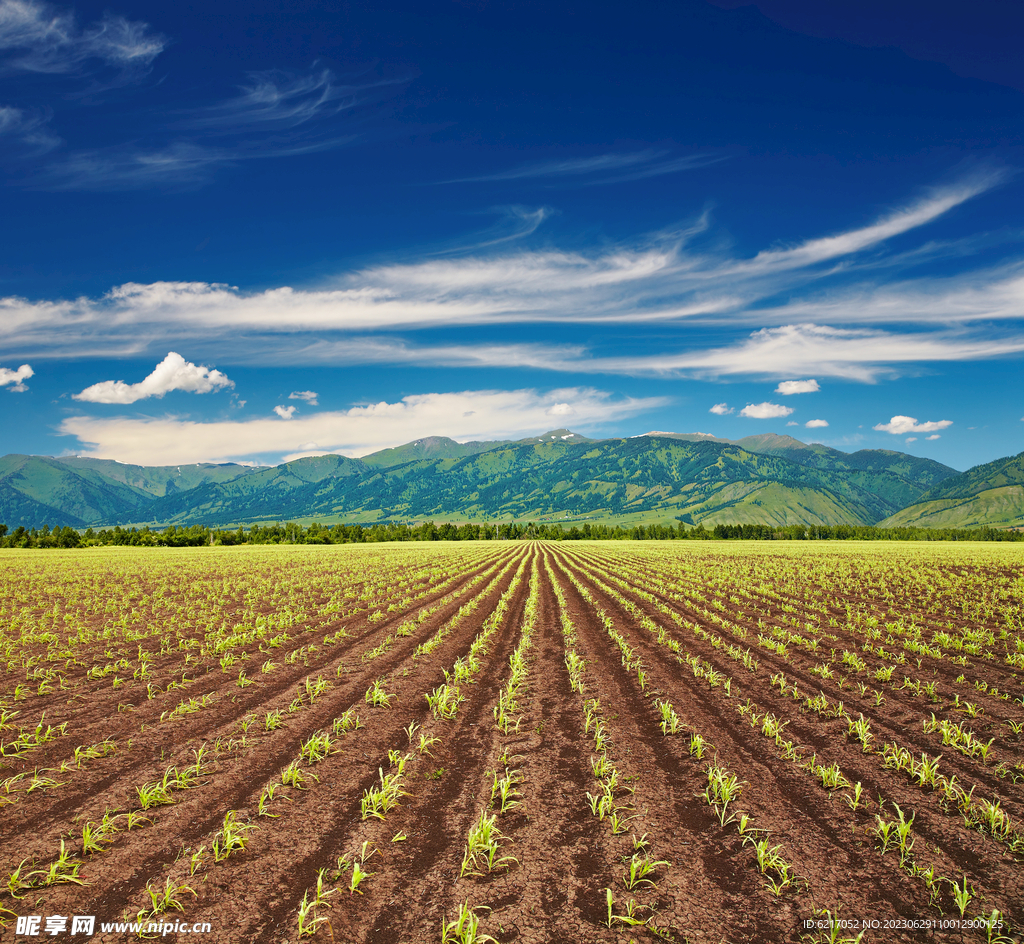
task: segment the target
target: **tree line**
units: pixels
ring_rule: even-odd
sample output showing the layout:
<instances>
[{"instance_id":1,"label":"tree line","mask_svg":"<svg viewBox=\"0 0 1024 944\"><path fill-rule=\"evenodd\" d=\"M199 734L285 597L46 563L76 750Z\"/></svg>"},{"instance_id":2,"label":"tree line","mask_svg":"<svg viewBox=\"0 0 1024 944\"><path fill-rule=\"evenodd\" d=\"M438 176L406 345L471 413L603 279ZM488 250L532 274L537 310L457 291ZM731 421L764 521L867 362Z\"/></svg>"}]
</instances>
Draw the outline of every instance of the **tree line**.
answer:
<instances>
[{"instance_id":1,"label":"tree line","mask_svg":"<svg viewBox=\"0 0 1024 944\"><path fill-rule=\"evenodd\" d=\"M765 524L717 525L713 527L659 524L626 527L587 523L568 527L554 523L435 523L430 521L419 524L393 523L323 525L315 522L305 527L295 522L222 529L199 525L158 530L146 526L79 530L68 527L14 528L0 524L0 548L74 548L98 546L164 546L171 547L285 544L333 544L417 541L518 540L758 540L1001 541L1024 541L1024 531L989 528L972 529L886 528L850 525L804 525L774 526Z\"/></svg>"}]
</instances>

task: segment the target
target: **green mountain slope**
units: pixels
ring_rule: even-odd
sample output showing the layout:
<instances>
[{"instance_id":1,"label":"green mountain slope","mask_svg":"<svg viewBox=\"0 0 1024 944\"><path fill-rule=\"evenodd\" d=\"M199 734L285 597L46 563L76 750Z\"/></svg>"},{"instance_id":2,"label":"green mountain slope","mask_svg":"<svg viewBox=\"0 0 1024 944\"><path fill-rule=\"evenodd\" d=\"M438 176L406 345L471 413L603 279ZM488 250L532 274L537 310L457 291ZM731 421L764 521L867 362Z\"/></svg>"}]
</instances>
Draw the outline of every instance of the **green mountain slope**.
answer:
<instances>
[{"instance_id":1,"label":"green mountain slope","mask_svg":"<svg viewBox=\"0 0 1024 944\"><path fill-rule=\"evenodd\" d=\"M122 463L116 461L74 456L70 457L58 457L53 460L86 476L122 483L156 497L189 490L207 482L223 482L257 471L257 469L233 463L218 464L204 463L177 466L147 467Z\"/></svg>"},{"instance_id":2,"label":"green mountain slope","mask_svg":"<svg viewBox=\"0 0 1024 944\"><path fill-rule=\"evenodd\" d=\"M962 478L944 465L884 450L865 450L851 454L781 436L754 436L735 443L702 434L652 433L627 439L592 440L561 428L516 442L459 443L443 437L428 437L357 460L335 455L302 458L273 468L211 465L148 468L95 459L10 456L0 460L0 520L10 526L204 523L215 526L282 520L361 521L426 519L573 519L682 520L690 523L873 524Z\"/></svg>"},{"instance_id":3,"label":"green mountain slope","mask_svg":"<svg viewBox=\"0 0 1024 944\"><path fill-rule=\"evenodd\" d=\"M0 458L0 520L11 524L37 527L41 525L82 527L95 520L128 520L149 504L151 497L141 490L117 481L111 480L91 469L76 469L49 457L10 455Z\"/></svg>"},{"instance_id":4,"label":"green mountain slope","mask_svg":"<svg viewBox=\"0 0 1024 944\"><path fill-rule=\"evenodd\" d=\"M223 484L206 484L186 494L170 496L152 503L149 516L166 523L204 522L225 525L245 521L296 518L359 521L420 518L541 518L560 516L603 518L637 514L686 517L694 522L871 523L895 509L884 498L835 472L810 468L776 456L755 454L730 444L651 437L590 441L558 431L534 439L501 445L470 456L417 459L388 467L334 457L300 460ZM340 462L336 473L311 476L304 471L309 463L330 459Z\"/></svg>"},{"instance_id":5,"label":"green mountain slope","mask_svg":"<svg viewBox=\"0 0 1024 944\"><path fill-rule=\"evenodd\" d=\"M9 455L0 459L0 522L28 527L55 526L87 527L94 524L112 524L147 520L147 510L154 498L173 493L189 491L207 481L224 482L252 472L244 466L206 464L176 467L144 467L82 457L52 457Z\"/></svg>"},{"instance_id":6,"label":"green mountain slope","mask_svg":"<svg viewBox=\"0 0 1024 944\"><path fill-rule=\"evenodd\" d=\"M926 492L914 503L894 514L881 523L885 526L908 525L922 527L1024 527L1024 452L975 467L959 475L947 479Z\"/></svg>"}]
</instances>

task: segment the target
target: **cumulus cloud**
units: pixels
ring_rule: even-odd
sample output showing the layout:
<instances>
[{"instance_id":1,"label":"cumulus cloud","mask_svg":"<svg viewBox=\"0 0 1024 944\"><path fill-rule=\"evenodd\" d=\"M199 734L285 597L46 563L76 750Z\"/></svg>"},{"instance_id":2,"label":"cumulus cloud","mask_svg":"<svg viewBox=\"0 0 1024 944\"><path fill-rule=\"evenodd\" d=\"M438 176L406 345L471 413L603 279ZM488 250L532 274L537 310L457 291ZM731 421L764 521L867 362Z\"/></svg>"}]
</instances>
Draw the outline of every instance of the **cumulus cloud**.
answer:
<instances>
[{"instance_id":1,"label":"cumulus cloud","mask_svg":"<svg viewBox=\"0 0 1024 944\"><path fill-rule=\"evenodd\" d=\"M282 419L291 421L297 409L294 405L289 406L278 405L274 407L273 412Z\"/></svg>"},{"instance_id":2,"label":"cumulus cloud","mask_svg":"<svg viewBox=\"0 0 1024 944\"><path fill-rule=\"evenodd\" d=\"M289 394L289 399L304 401L313 406L318 405L318 395L315 391L294 391Z\"/></svg>"},{"instance_id":3,"label":"cumulus cloud","mask_svg":"<svg viewBox=\"0 0 1024 944\"><path fill-rule=\"evenodd\" d=\"M574 414L574 408L568 403L562 402L564 403L558 403L549 408L548 415L555 416L566 416Z\"/></svg>"},{"instance_id":4,"label":"cumulus cloud","mask_svg":"<svg viewBox=\"0 0 1024 944\"><path fill-rule=\"evenodd\" d=\"M762 419L779 418L791 415L794 412L792 408L766 401L758 404L748 404L740 411L740 415L750 418Z\"/></svg>"},{"instance_id":5,"label":"cumulus cloud","mask_svg":"<svg viewBox=\"0 0 1024 944\"><path fill-rule=\"evenodd\" d=\"M805 428L821 428L828 427L829 423L823 419L813 419L805 422Z\"/></svg>"},{"instance_id":6,"label":"cumulus cloud","mask_svg":"<svg viewBox=\"0 0 1024 944\"><path fill-rule=\"evenodd\" d=\"M26 392L28 388L24 381L35 375L31 366L25 363L15 370L4 368L0 368L0 387L10 386L10 392Z\"/></svg>"},{"instance_id":7,"label":"cumulus cloud","mask_svg":"<svg viewBox=\"0 0 1024 944\"><path fill-rule=\"evenodd\" d=\"M733 408L729 407L727 403L723 402L714 404L708 411L717 415L725 415L733 413Z\"/></svg>"},{"instance_id":8,"label":"cumulus cloud","mask_svg":"<svg viewBox=\"0 0 1024 944\"><path fill-rule=\"evenodd\" d=\"M944 429L952 425L952 421L947 420L918 422L917 418L901 415L897 415L892 417L888 423L875 425L873 429L877 431L884 431L896 435L901 435L913 433L931 432Z\"/></svg>"},{"instance_id":9,"label":"cumulus cloud","mask_svg":"<svg viewBox=\"0 0 1024 944\"><path fill-rule=\"evenodd\" d=\"M904 441L908 444L912 443L916 441L917 441L917 437L909 437Z\"/></svg>"},{"instance_id":10,"label":"cumulus cloud","mask_svg":"<svg viewBox=\"0 0 1024 944\"><path fill-rule=\"evenodd\" d=\"M941 438L940 434L934 434L929 436L928 437L927 435L926 440L930 441L937 440Z\"/></svg>"},{"instance_id":11,"label":"cumulus cloud","mask_svg":"<svg viewBox=\"0 0 1024 944\"><path fill-rule=\"evenodd\" d=\"M378 403L296 417L286 423L271 417L203 422L172 417L69 417L62 422L59 431L80 441L75 453L147 465L249 459L258 454L272 455L279 462L310 454L338 453L356 457L432 434L449 436L460 441L522 438L551 427L551 408L566 403L573 409L574 426L591 430L668 405L666 397L621 398L594 388L565 388L542 392L530 389L469 391L412 395L395 402Z\"/></svg>"},{"instance_id":12,"label":"cumulus cloud","mask_svg":"<svg viewBox=\"0 0 1024 944\"><path fill-rule=\"evenodd\" d=\"M139 383L129 384L122 381L104 381L93 385L74 395L74 399L88 402L125 405L151 397L161 398L167 393L173 391L184 391L201 394L210 392L226 387L234 387L233 382L220 371L191 363L175 352L169 352L150 374Z\"/></svg>"},{"instance_id":13,"label":"cumulus cloud","mask_svg":"<svg viewBox=\"0 0 1024 944\"><path fill-rule=\"evenodd\" d=\"M792 395L819 391L820 387L816 379L810 379L808 380L799 380L781 381L774 392L784 395Z\"/></svg>"}]
</instances>

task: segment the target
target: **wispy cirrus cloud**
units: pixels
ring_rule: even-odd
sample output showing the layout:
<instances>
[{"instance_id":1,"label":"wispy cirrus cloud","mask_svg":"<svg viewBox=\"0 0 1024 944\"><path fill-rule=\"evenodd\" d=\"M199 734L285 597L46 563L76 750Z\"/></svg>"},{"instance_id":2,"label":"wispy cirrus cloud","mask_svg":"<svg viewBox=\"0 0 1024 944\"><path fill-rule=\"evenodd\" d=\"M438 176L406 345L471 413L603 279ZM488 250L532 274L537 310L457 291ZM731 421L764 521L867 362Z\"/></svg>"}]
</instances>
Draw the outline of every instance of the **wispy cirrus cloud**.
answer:
<instances>
[{"instance_id":1,"label":"wispy cirrus cloud","mask_svg":"<svg viewBox=\"0 0 1024 944\"><path fill-rule=\"evenodd\" d=\"M123 81L128 81L146 73L169 41L153 31L148 24L109 13L93 24L80 28L72 11L33 0L0 0L0 67L6 70L52 74L80 73L104 66L118 70Z\"/></svg>"},{"instance_id":2,"label":"wispy cirrus cloud","mask_svg":"<svg viewBox=\"0 0 1024 944\"><path fill-rule=\"evenodd\" d=\"M475 251L367 268L341 276L325 287L301 290L287 286L252 293L224 284L200 282L126 283L95 299L53 300L0 299L0 348L14 356L77 356L77 344L88 342L93 350L106 339L119 354L130 344L165 344L185 337L214 351L230 341L233 360L311 363L342 357L344 361L531 367L588 373L714 376L761 375L780 379L779 393L811 392L818 381L787 379L812 374L870 381L905 364L1000 357L1024 350L1024 262L937 279L925 278L876 288L887 295L888 316L847 300L863 294L863 287L837 281L819 306L807 292L826 281L837 253L847 269L859 252L930 221L1000 179L993 175L934 191L864 228L739 260L691 246L709 225L704 217L682 230L637 244L589 252L557 250ZM599 324L637 336L646 323L662 326L657 354L606 354L579 344L452 342L417 347L395 332L548 322L555 324ZM686 344L690 325L703 328L703 345ZM916 294L929 303L899 305ZM543 215L524 217L524 225L536 226ZM267 337L278 337L268 355ZM765 303L787 294L785 303Z\"/></svg>"},{"instance_id":3,"label":"wispy cirrus cloud","mask_svg":"<svg viewBox=\"0 0 1024 944\"><path fill-rule=\"evenodd\" d=\"M238 89L237 95L193 112L178 119L172 126L183 129L196 129L220 136L244 132L292 129L315 122L324 121L374 99L390 88L409 82L409 75L403 73L392 77L376 77L364 76L362 80L342 81L329 69L315 66L306 75L277 70L250 73Z\"/></svg>"},{"instance_id":4,"label":"wispy cirrus cloud","mask_svg":"<svg viewBox=\"0 0 1024 944\"><path fill-rule=\"evenodd\" d=\"M18 158L37 157L54 149L62 143L60 138L49 128L49 116L36 111L32 112L10 106L0 106L0 153L13 153Z\"/></svg>"},{"instance_id":5,"label":"wispy cirrus cloud","mask_svg":"<svg viewBox=\"0 0 1024 944\"><path fill-rule=\"evenodd\" d=\"M309 454L339 453L356 457L422 437L424 429L462 441L485 438L519 438L549 427L560 418L572 415L574 428L597 429L666 405L666 397L621 398L597 389L575 387L542 392L532 389L506 390L480 390L412 395L399 401L359 405L346 410L315 413L281 422L282 414L241 421L198 422L173 416L159 418L74 416L62 421L60 433L75 437L82 446L78 453L149 465L252 459L256 443L261 454L285 461Z\"/></svg>"},{"instance_id":6,"label":"wispy cirrus cloud","mask_svg":"<svg viewBox=\"0 0 1024 944\"><path fill-rule=\"evenodd\" d=\"M699 168L726 159L723 155L707 153L670 157L665 150L645 150L638 152L607 153L585 157L574 157L526 163L488 174L443 181L442 183L464 183L546 179L571 179L575 184L584 186L615 183L647 178Z\"/></svg>"}]
</instances>

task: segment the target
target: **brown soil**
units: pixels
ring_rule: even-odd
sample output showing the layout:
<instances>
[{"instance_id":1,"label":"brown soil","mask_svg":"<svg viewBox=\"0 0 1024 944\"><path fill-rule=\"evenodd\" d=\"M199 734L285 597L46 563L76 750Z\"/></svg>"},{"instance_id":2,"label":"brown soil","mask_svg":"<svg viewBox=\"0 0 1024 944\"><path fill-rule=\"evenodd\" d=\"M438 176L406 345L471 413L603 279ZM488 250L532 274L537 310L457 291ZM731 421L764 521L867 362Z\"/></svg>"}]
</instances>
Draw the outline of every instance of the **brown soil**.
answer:
<instances>
[{"instance_id":1,"label":"brown soil","mask_svg":"<svg viewBox=\"0 0 1024 944\"><path fill-rule=\"evenodd\" d=\"M442 926L467 902L480 918L480 930L502 944L657 940L715 942L827 940L806 926L819 909L880 923L864 941L984 941L985 932L942 926L959 917L949 880L966 881L973 894L967 917L998 910L1009 920L1009 941L1024 927L1024 850L967 825L936 790L885 764L882 749L888 742L941 759L939 771L1024 823L1024 794L1022 674L988 646L959 664L906 651L903 664L864 649L863 624L848 621L851 611L879 619L886 652L903 651L884 622L914 623L927 643L936 633L990 629L1010 653L1016 637L984 588L1020 577L1020 566L984 573L954 557L934 565L940 588L921 587L908 572L887 574L875 558L856 561L825 598L780 551L776 584L762 580L770 562L703 553L702 566L731 569L731 583L688 577L693 558L674 557L671 548L506 544L437 549L395 550L371 559L396 582L407 571L416 578L394 596L409 602L388 613L388 591L336 548L337 586L360 590L329 617L321 610L330 593L311 579L283 644L270 648L266 639L202 650L159 644L176 597L192 592L170 563L132 590L140 614L150 593L163 602L137 619L141 642L84 641L54 690L13 697L22 675L0 685L0 707L21 712L0 736L67 722L67 734L2 760L0 796L0 915L12 940L15 915L97 915L97 941L124 941L129 932L100 932L99 924L153 909L147 890L180 889L170 910L147 921L210 922L209 942L363 942L394 944L442 941ZM711 764L725 768L743 783L731 807L792 866L793 882L775 894L733 819L723 826L704 796ZM467 832L489 806L494 772L518 778L518 803L496 818L506 867L463 876ZM502 598L505 606L452 719L435 719L425 699L464 658ZM620 774L614 800L626 825L620 833L593 813L587 795L601 792L592 767L600 756L583 719L592 700L610 738L606 756ZM220 639L290 605L284 593L255 600L242 585L224 591L223 609L194 640ZM502 732L493 712L525 626L534 626L515 728ZM989 758L963 756L921 725L933 715L968 727L991 746ZM170 791L171 804L142 810L137 788L189 767L204 746L207 752L190 788ZM400 802L381 819L363 817L360 800L406 755ZM913 818L911 855L880 851L874 825L898 810ZM300 759L300 745L352 710L362 724L335 736L332 751L318 763ZM56 860L63 838L82 883L6 882L14 871L45 873ZM101 821L106 810L120 813L117 832L100 852L82 856L82 826ZM248 832L244 848L214 862L212 843L230 811ZM852 787L826 789L807 763L837 767L864 791L858 809L851 808ZM566 664L565 616L585 665L582 694L572 690ZM649 882L627 889L628 862L638 848L660 862ZM761 727L766 711L782 719L801 760L795 763ZM944 617L935 597L968 592L980 601L971 616ZM306 939L299 935L299 906L315 894L319 874L326 900L308 916L322 919ZM818 648L793 643L782 656L756 641L773 630L791 630ZM75 748L111 738L118 746L111 755L70 764ZM17 646L17 659L44 666L53 642L29 641ZM87 673L117 659L129 659L123 686ZM847 719L864 716L875 738L867 753L849 733ZM658 702L669 702L683 725L678 734L662 734ZM377 678L390 696L388 707L367 704L366 693ZM136 645L153 653L146 678L134 678ZM297 760L305 788L280 786L282 772ZM695 675L687 657L730 680L729 687ZM250 579L271 581L283 558L268 558ZM361 857L369 876L351 893L351 862ZM181 702L208 697L197 712L166 717ZM751 651L756 671L729 655L728 645ZM868 668L853 672L838 656L857 652ZM244 650L250 657L222 670L223 653ZM709 742L702 758L690 752L694 732ZM916 693L915 682L935 682L935 699ZM131 810L148 819L129 831L123 815ZM819 714L807 702L823 695L831 709ZM105 617L92 609L89 628L102 632ZM439 630L442 638L429 653L416 654ZM35 775L60 784L29 789ZM280 711L281 727L267 726L266 714ZM886 591L865 593L852 576ZM931 894L922 871L941 877ZM895 664L889 683L874 675ZM440 739L419 751L421 734ZM39 615L55 606L44 594ZM241 667L253 684L237 685ZM65 590L60 607L76 605Z\"/></svg>"}]
</instances>

